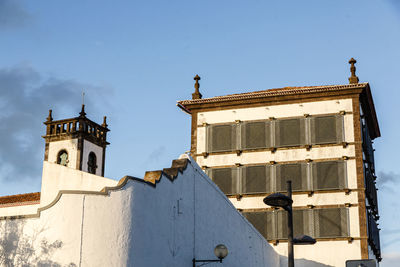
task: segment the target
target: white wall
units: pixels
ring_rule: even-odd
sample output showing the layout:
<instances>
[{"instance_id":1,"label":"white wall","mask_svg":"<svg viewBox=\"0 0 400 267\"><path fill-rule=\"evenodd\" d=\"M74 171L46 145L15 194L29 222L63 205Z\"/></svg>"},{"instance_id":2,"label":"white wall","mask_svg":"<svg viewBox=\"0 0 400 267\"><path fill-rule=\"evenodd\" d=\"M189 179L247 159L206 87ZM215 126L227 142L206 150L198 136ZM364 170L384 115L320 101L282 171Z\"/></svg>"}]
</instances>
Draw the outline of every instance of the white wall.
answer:
<instances>
[{"instance_id":1,"label":"white wall","mask_svg":"<svg viewBox=\"0 0 400 267\"><path fill-rule=\"evenodd\" d=\"M83 150L82 165L82 170L86 172L88 171L88 157L90 152L94 152L96 156L97 161L96 163L97 167L96 172L95 174L100 176L102 175L103 153L103 148L92 143L86 140L84 140Z\"/></svg>"},{"instance_id":2,"label":"white wall","mask_svg":"<svg viewBox=\"0 0 400 267\"><path fill-rule=\"evenodd\" d=\"M0 251L0 262L4 259L13 260L15 265L18 260L23 260L31 265L46 264L58 264L62 266L135 266L139 267L150 266L191 266L193 257L204 259L214 259L213 249L218 243L223 243L229 248L229 254L223 263L214 266L242 267L279 266L280 257L246 219L239 214L232 204L202 171L196 164L189 164L186 170L172 182L164 175L156 187L136 180L129 180L127 184L104 195L91 193L67 192L52 206L42 211L40 217L8 220L0 219L0 233L4 247L12 249ZM23 253L27 249L34 250L34 255Z\"/></svg>"},{"instance_id":3,"label":"white wall","mask_svg":"<svg viewBox=\"0 0 400 267\"><path fill-rule=\"evenodd\" d=\"M70 190L93 191L98 191L102 190L106 186L115 186L118 182L118 181L77 170L73 168L66 167L55 163L44 161L43 164L42 180L41 197L40 206L43 207L49 204L54 201L60 190Z\"/></svg>"},{"instance_id":4,"label":"white wall","mask_svg":"<svg viewBox=\"0 0 400 267\"><path fill-rule=\"evenodd\" d=\"M77 160L77 146L78 140L76 139L72 139L70 140L66 140L50 142L49 145L48 158L48 162L53 163L57 163L57 159L58 153L62 150L66 150L68 154L68 160L67 167L73 168L75 169L76 168Z\"/></svg>"}]
</instances>

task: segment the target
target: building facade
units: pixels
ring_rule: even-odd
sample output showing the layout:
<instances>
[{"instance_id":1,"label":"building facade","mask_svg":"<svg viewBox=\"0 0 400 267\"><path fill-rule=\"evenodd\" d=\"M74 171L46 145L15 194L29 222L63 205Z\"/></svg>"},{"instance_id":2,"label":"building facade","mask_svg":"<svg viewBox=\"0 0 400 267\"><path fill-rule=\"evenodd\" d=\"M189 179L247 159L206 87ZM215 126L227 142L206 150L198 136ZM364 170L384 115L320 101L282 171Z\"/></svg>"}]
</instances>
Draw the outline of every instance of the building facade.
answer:
<instances>
[{"instance_id":1,"label":"building facade","mask_svg":"<svg viewBox=\"0 0 400 267\"><path fill-rule=\"evenodd\" d=\"M199 76L195 77L195 91L191 100L178 101L178 106L192 116L191 139L191 153L194 159L221 189L236 207L273 246L280 255L287 255L287 240L286 215L284 211L272 209L263 203L263 198L273 192L286 192L286 180L291 180L293 189L294 225L294 236L304 234L317 238L317 243L310 246L295 246L295 256L300 257L332 266L344 266L346 260L359 259L381 259L378 223L379 218L375 180L375 169L372 140L380 136L380 132L369 83L359 83L355 70L355 60L351 58L351 76L347 85L301 87L290 87L208 98L203 99L199 91Z\"/></svg>"}]
</instances>

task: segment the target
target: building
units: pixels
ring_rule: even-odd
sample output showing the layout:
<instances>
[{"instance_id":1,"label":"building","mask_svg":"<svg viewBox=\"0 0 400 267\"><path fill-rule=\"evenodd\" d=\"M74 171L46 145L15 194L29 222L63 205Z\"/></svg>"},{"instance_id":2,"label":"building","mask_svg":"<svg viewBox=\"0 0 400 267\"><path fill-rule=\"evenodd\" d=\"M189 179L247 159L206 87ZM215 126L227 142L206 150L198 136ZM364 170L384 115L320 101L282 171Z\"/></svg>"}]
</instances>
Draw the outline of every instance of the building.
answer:
<instances>
[{"instance_id":1,"label":"building","mask_svg":"<svg viewBox=\"0 0 400 267\"><path fill-rule=\"evenodd\" d=\"M294 215L294 235L305 234L317 238L317 244L310 246L295 246L295 256L332 266L344 266L346 260L361 259L374 259L381 260L381 256L377 220L379 219L375 178L374 152L371 141L380 136L380 132L369 83L360 83L355 71L355 60L351 58L351 76L348 84L342 85L299 87L289 87L215 97L203 98L199 90L199 76L195 77L195 90L191 100L178 101L178 106L184 111L191 115L191 154L196 161L229 198L234 205L263 235L273 246L280 255L287 255L287 241L286 214L282 211L269 208L262 202L263 198L273 192L286 192L286 180L291 180L293 185Z\"/></svg>"},{"instance_id":2,"label":"building","mask_svg":"<svg viewBox=\"0 0 400 267\"><path fill-rule=\"evenodd\" d=\"M193 266L193 260L212 260L217 259L213 252L215 246L222 243L228 248L229 254L218 266L240 267L279 266L285 262L285 257L278 255L262 236L236 209L223 193L206 175L193 159L185 154L172 162L172 166L159 171L147 171L142 179L126 176L118 181L103 177L108 128L105 119L101 125L89 120L86 116L83 105L80 115L75 118L53 121L51 110L46 121L45 150L41 192L0 197L0 266L135 266L140 267L167 266ZM324 265L303 259L303 266L323 267Z\"/></svg>"}]
</instances>

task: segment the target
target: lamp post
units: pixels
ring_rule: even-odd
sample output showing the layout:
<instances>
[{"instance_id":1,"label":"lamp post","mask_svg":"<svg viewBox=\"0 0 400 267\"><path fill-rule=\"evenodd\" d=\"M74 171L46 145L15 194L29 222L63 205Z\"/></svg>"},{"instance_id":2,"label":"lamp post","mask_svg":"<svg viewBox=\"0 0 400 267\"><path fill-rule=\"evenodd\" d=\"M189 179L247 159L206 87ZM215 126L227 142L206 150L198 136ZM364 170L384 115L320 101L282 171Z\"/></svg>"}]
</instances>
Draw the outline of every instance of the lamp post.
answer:
<instances>
[{"instance_id":1,"label":"lamp post","mask_svg":"<svg viewBox=\"0 0 400 267\"><path fill-rule=\"evenodd\" d=\"M228 250L226 246L222 244L220 244L215 247L214 252L215 256L219 259L211 260L198 260L194 258L193 259L192 261L193 265L191 266L196 267L196 262L200 262L205 263L200 266L213 262L218 262L222 263L222 261L228 254Z\"/></svg>"},{"instance_id":2,"label":"lamp post","mask_svg":"<svg viewBox=\"0 0 400 267\"><path fill-rule=\"evenodd\" d=\"M264 198L263 201L265 204L274 207L280 207L288 212L288 221L287 219L288 225L288 267L294 267L294 251L293 246L294 244L298 245L315 244L316 240L309 236L303 235L299 237L293 238L293 213L292 206L293 202L292 197L292 192L291 181L287 181L287 195L279 193L274 193Z\"/></svg>"}]
</instances>

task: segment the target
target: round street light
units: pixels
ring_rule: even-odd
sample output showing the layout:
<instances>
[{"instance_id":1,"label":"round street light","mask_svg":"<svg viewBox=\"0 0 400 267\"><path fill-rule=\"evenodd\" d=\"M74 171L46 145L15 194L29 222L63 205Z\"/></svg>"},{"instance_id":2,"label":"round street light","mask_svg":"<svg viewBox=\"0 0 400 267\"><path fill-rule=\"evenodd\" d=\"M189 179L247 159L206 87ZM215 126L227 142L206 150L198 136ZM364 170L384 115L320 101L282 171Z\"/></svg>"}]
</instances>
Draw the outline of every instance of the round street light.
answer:
<instances>
[{"instance_id":1,"label":"round street light","mask_svg":"<svg viewBox=\"0 0 400 267\"><path fill-rule=\"evenodd\" d=\"M263 199L263 202L267 205L275 207L280 207L285 209L290 206L293 202L293 200L289 197L286 195L279 193L274 193L269 195Z\"/></svg>"},{"instance_id":2,"label":"round street light","mask_svg":"<svg viewBox=\"0 0 400 267\"><path fill-rule=\"evenodd\" d=\"M228 250L226 246L222 244L220 244L215 247L214 252L215 256L221 260L222 263L222 259L224 259L228 254Z\"/></svg>"},{"instance_id":3,"label":"round street light","mask_svg":"<svg viewBox=\"0 0 400 267\"><path fill-rule=\"evenodd\" d=\"M218 262L222 263L222 261L228 254L228 250L226 246L222 244L219 244L215 247L214 252L215 256L219 259L218 260L214 259L215 260L205 260L193 258L192 261L192 266L195 267L196 267L196 263L200 262L204 264L199 265L202 266L206 264L214 262Z\"/></svg>"}]
</instances>

